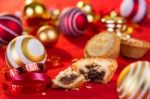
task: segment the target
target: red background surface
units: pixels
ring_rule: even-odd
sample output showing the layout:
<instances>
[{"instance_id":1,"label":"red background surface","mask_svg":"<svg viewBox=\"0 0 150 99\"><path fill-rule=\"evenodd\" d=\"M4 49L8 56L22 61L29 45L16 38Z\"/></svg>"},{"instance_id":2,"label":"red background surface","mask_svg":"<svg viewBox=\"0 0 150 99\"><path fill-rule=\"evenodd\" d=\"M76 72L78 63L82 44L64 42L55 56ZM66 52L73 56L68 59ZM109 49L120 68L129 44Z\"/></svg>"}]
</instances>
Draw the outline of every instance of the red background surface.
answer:
<instances>
[{"instance_id":1,"label":"red background surface","mask_svg":"<svg viewBox=\"0 0 150 99\"><path fill-rule=\"evenodd\" d=\"M51 89L47 91L46 90L46 95L42 95L42 93L16 95L14 96L8 96L4 94L2 88L3 76L1 72L0 73L0 99L9 99L7 98L16 99L28 99L32 98L41 99L78 99L82 98L89 99L118 99L118 95L116 89L116 84L117 78L120 73L122 69L130 63L138 60L133 59L130 59L119 56L117 60L119 64L119 67L111 82L105 85L101 84L92 83L88 83L86 86L91 86L91 88L90 89L86 88L82 88L78 91L72 90L55 90ZM82 58L83 56L83 49L87 40L91 37L87 35L84 35L78 38L67 38L62 35L61 35L57 44L54 48L48 49L47 50L49 56L54 55L60 57L65 65L59 68L50 69L48 73L51 77L57 73L59 71L65 68L70 65L72 59L77 58ZM96 12L102 12L107 13L111 10L114 9L117 11L122 0L82 0L88 2L89 2L93 5ZM23 8L24 4L23 0L1 0L0 7L0 13L3 12L8 12L13 13L17 11L21 11ZM150 24L150 19L146 18L138 27L134 32L133 35L134 37L145 40L150 42L150 28L149 30ZM75 6L78 0L43 0L43 2L47 7L48 8L54 7L59 8L63 8L69 6ZM2 67L6 66L6 64L4 58L5 50L2 48L0 48L0 67ZM140 60L146 60L150 61L150 51L148 51L146 55L141 59L137 59ZM150 5L150 0L148 0L148 9L150 8L149 3Z\"/></svg>"}]
</instances>

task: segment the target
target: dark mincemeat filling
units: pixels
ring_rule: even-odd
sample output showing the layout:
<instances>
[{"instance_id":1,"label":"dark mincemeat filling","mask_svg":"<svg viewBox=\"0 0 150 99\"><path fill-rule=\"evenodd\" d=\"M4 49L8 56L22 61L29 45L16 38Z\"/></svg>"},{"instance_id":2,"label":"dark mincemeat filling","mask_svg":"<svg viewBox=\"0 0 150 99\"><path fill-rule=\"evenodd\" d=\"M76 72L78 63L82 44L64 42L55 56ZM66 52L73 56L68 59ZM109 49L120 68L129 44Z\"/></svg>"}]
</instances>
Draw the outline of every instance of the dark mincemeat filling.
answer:
<instances>
[{"instance_id":1,"label":"dark mincemeat filling","mask_svg":"<svg viewBox=\"0 0 150 99\"><path fill-rule=\"evenodd\" d=\"M91 64L89 65L84 66L88 69L88 72L83 71L85 70L80 69L80 73L84 75L86 77L84 78L88 80L89 79L92 81L98 82L102 81L105 75L105 72L103 71L100 72L93 68L99 66L96 64Z\"/></svg>"},{"instance_id":2,"label":"dark mincemeat filling","mask_svg":"<svg viewBox=\"0 0 150 99\"><path fill-rule=\"evenodd\" d=\"M78 76L74 74L72 74L61 78L60 81L61 81L65 84L69 84L74 82L74 81Z\"/></svg>"},{"instance_id":3,"label":"dark mincemeat filling","mask_svg":"<svg viewBox=\"0 0 150 99\"><path fill-rule=\"evenodd\" d=\"M95 67L100 66L94 63L91 64L88 64L84 67L88 69L93 69Z\"/></svg>"},{"instance_id":4,"label":"dark mincemeat filling","mask_svg":"<svg viewBox=\"0 0 150 99\"><path fill-rule=\"evenodd\" d=\"M87 77L88 75L88 79L90 79L92 81L98 82L103 80L105 73L104 71L99 72L96 70L93 69L89 71Z\"/></svg>"}]
</instances>

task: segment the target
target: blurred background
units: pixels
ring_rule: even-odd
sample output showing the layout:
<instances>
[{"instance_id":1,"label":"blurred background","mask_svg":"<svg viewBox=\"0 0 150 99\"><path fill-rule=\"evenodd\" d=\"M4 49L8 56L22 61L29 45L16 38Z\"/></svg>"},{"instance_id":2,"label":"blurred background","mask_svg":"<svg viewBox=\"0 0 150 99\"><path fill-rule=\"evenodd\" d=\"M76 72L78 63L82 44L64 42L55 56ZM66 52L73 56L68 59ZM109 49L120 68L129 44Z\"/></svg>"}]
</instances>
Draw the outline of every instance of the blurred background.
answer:
<instances>
[{"instance_id":1,"label":"blurred background","mask_svg":"<svg viewBox=\"0 0 150 99\"><path fill-rule=\"evenodd\" d=\"M93 5L95 10L98 11L109 11L115 8L115 10L117 10L118 11L120 4L123 0L82 0L81 1L88 2ZM15 12L19 10L22 10L24 6L24 1L26 0L1 0L0 9L0 13L5 12L11 12L11 13ZM48 9L55 7L58 8L63 8L67 6L75 6L78 1L79 1L81 0L37 0L38 1L39 1L45 4ZM149 4L148 9L150 9L150 0L147 0L148 4Z\"/></svg>"}]
</instances>

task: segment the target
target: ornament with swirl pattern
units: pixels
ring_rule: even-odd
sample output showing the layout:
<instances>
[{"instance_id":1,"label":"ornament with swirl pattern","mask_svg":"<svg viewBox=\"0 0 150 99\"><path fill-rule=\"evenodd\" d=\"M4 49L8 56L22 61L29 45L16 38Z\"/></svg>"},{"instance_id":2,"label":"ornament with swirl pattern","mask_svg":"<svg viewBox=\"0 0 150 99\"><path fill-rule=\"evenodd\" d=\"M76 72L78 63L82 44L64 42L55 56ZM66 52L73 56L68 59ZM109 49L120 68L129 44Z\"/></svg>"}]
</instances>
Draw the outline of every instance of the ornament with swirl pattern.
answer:
<instances>
[{"instance_id":1,"label":"ornament with swirl pattern","mask_svg":"<svg viewBox=\"0 0 150 99\"><path fill-rule=\"evenodd\" d=\"M46 60L47 55L44 47L40 41L33 37L28 35L25 35L17 37L10 42L7 48L6 53L6 61L8 65L8 67L13 69L14 67L14 69L19 67L23 67L27 64L38 63L42 63L44 64Z\"/></svg>"},{"instance_id":2,"label":"ornament with swirl pattern","mask_svg":"<svg viewBox=\"0 0 150 99\"><path fill-rule=\"evenodd\" d=\"M120 99L150 99L150 62L146 61L140 61L133 63L126 67L121 73L118 79L117 85L117 89L119 96Z\"/></svg>"}]
</instances>

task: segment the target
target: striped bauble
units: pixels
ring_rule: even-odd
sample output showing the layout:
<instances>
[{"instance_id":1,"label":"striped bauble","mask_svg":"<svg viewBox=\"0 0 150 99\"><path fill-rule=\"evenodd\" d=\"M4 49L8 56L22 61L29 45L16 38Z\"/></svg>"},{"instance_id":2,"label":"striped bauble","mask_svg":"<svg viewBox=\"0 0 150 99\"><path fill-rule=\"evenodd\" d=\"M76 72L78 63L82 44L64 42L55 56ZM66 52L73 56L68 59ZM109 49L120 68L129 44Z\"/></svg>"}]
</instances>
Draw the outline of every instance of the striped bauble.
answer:
<instances>
[{"instance_id":1,"label":"striped bauble","mask_svg":"<svg viewBox=\"0 0 150 99\"><path fill-rule=\"evenodd\" d=\"M25 35L21 36L19 36L14 39L9 43L7 48L6 51L6 61L8 65L9 68L16 68L25 66L27 64L38 63L42 63L44 64L46 60L47 55L44 47L40 41L35 38L31 36Z\"/></svg>"},{"instance_id":2,"label":"striped bauble","mask_svg":"<svg viewBox=\"0 0 150 99\"><path fill-rule=\"evenodd\" d=\"M59 25L61 32L65 34L65 35L74 36L79 36L83 34L84 34L85 31L88 23L87 18L85 13L83 12L78 8L67 8L63 10L61 14L59 19L60 21Z\"/></svg>"},{"instance_id":3,"label":"striped bauble","mask_svg":"<svg viewBox=\"0 0 150 99\"><path fill-rule=\"evenodd\" d=\"M120 6L120 12L121 16L125 17L133 21L134 22L138 22L142 21L145 17L147 12L147 1L145 0L122 0L122 2Z\"/></svg>"},{"instance_id":4,"label":"striped bauble","mask_svg":"<svg viewBox=\"0 0 150 99\"><path fill-rule=\"evenodd\" d=\"M9 14L1 14L0 17L0 42L4 44L8 44L12 39L22 34L22 25L21 20L17 17L13 15Z\"/></svg>"},{"instance_id":5,"label":"striped bauble","mask_svg":"<svg viewBox=\"0 0 150 99\"><path fill-rule=\"evenodd\" d=\"M121 73L118 79L117 85L117 89L119 96L120 99L150 99L150 62L146 61L140 61L133 63L126 67Z\"/></svg>"}]
</instances>

